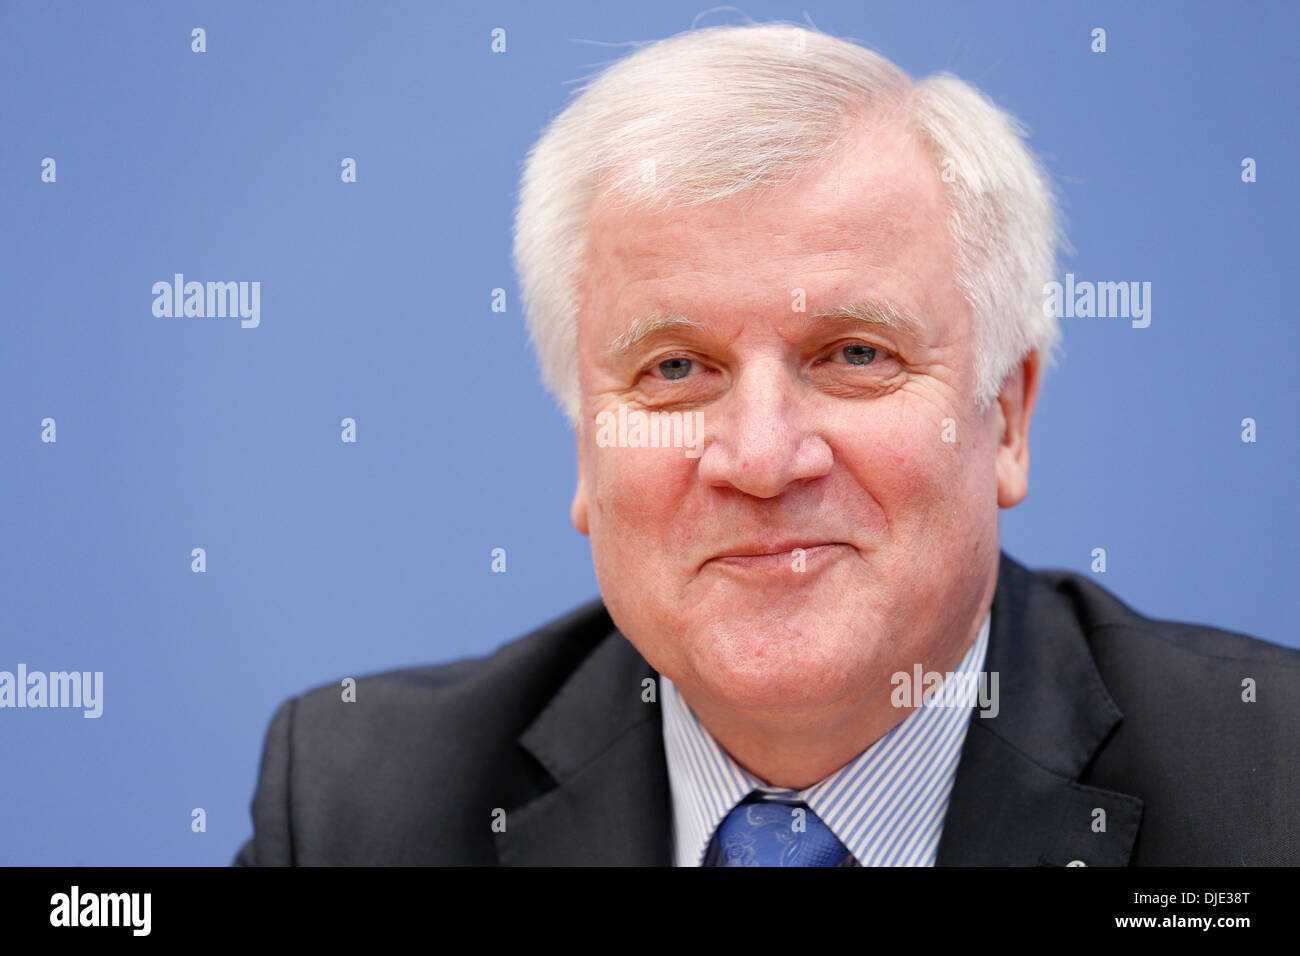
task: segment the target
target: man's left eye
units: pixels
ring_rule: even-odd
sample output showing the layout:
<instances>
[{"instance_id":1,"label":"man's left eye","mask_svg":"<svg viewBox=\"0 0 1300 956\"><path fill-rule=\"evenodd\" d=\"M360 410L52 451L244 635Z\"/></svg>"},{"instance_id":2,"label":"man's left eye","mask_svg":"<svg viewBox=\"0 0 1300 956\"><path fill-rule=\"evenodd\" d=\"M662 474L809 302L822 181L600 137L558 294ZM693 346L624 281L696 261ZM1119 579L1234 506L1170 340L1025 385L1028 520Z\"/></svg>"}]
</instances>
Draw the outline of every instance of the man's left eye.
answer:
<instances>
[{"instance_id":1,"label":"man's left eye","mask_svg":"<svg viewBox=\"0 0 1300 956\"><path fill-rule=\"evenodd\" d=\"M860 344L852 344L843 347L842 353L849 364L858 365L869 365L875 360L877 350L872 347Z\"/></svg>"}]
</instances>

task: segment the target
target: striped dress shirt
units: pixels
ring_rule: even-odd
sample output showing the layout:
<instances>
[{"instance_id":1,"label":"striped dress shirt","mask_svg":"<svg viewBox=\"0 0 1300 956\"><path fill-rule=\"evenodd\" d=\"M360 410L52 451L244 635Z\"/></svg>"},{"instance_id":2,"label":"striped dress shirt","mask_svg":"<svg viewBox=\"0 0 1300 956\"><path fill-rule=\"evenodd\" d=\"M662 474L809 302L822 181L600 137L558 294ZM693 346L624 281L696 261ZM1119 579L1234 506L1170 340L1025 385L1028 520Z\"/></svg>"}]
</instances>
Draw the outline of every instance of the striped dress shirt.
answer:
<instances>
[{"instance_id":1,"label":"striped dress shirt","mask_svg":"<svg viewBox=\"0 0 1300 956\"><path fill-rule=\"evenodd\" d=\"M960 688L973 688L982 675L990 626L991 612L961 663L931 700L937 703L963 701L963 706L920 706L847 765L803 791L770 787L737 764L700 722L669 679L659 675L665 752L673 805L674 861L677 866L700 866L716 830L728 813L753 791L775 798L804 802L864 866L933 866L958 762L975 701Z\"/></svg>"}]
</instances>

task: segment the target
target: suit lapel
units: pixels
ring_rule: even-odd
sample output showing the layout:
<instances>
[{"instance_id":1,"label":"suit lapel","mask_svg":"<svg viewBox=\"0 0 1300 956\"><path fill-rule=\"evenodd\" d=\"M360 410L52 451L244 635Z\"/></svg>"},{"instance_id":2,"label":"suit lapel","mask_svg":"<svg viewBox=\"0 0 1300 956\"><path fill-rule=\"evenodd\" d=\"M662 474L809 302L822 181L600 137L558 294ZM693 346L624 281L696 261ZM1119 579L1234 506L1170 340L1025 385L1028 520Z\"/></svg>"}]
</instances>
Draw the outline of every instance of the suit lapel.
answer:
<instances>
[{"instance_id":1,"label":"suit lapel","mask_svg":"<svg viewBox=\"0 0 1300 956\"><path fill-rule=\"evenodd\" d=\"M504 865L670 865L671 803L662 739L659 703L643 701L643 680L658 677L626 638L615 629L591 652L520 738L520 743L549 773L557 785L506 814L506 830L495 834L499 859Z\"/></svg>"},{"instance_id":2,"label":"suit lapel","mask_svg":"<svg viewBox=\"0 0 1300 956\"><path fill-rule=\"evenodd\" d=\"M1021 565L1002 554L985 670L999 673L999 711L994 718L973 713L957 771L937 855L937 865L1128 865L1141 819L1142 803L1137 797L1080 784L1078 780L1122 716L1101 681L1081 627L1070 604ZM643 680L657 676L626 638L615 629L593 650L519 740L550 775L556 785L506 813L506 830L495 834L499 859L505 865L671 865L671 799L664 755L659 704L642 701Z\"/></svg>"},{"instance_id":3,"label":"suit lapel","mask_svg":"<svg viewBox=\"0 0 1300 956\"><path fill-rule=\"evenodd\" d=\"M937 865L1055 865L1122 866L1128 863L1141 819L1142 803L1137 797L1083 785L1077 781L1122 716L1100 680L1082 629L1069 602L1003 553L994 601L985 670L999 674L999 711L992 718L973 713L961 756L937 854Z\"/></svg>"}]
</instances>

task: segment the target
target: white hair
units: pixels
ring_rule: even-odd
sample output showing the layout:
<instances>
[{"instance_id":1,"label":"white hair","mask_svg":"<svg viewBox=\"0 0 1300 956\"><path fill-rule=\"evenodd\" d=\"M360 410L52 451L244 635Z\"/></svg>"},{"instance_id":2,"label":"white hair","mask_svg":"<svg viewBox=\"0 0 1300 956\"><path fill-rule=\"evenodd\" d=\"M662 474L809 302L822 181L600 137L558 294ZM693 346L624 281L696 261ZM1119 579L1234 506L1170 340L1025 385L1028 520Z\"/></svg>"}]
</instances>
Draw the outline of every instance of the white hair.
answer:
<instances>
[{"instance_id":1,"label":"white hair","mask_svg":"<svg viewBox=\"0 0 1300 956\"><path fill-rule=\"evenodd\" d=\"M587 220L598 190L633 204L698 204L788 184L835 150L848 115L896 113L909 122L930 150L949 199L949 224L956 251L956 283L971 308L974 325L977 406L986 410L1001 390L1004 379L1030 351L1038 351L1047 368L1060 335L1057 320L1044 310L1043 286L1054 278L1060 234L1050 180L1022 140L1027 134L1018 121L957 77L943 72L916 82L883 56L853 43L787 22L696 29L644 46L591 79L534 144L524 164L515 219L514 258L530 332L545 381L572 422L577 422L579 403L577 336L578 290L588 250Z\"/></svg>"}]
</instances>

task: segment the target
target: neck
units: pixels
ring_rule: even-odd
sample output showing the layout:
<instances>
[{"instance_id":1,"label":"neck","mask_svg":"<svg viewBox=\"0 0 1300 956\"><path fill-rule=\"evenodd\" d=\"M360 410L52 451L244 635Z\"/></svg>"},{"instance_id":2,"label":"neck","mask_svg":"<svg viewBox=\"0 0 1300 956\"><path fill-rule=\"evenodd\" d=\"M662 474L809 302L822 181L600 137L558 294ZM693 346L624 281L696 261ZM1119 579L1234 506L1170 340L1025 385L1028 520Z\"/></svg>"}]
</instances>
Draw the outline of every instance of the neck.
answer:
<instances>
[{"instance_id":1,"label":"neck","mask_svg":"<svg viewBox=\"0 0 1300 956\"><path fill-rule=\"evenodd\" d=\"M905 719L916 708L896 706L892 671L882 674L854 701L836 701L818 708L753 711L739 711L722 705L697 689L678 687L679 693L714 739L739 765L769 786L803 791L846 766ZM989 606L983 602L983 608L963 639L938 649L925 668L945 674L956 669L977 638ZM898 667L896 671L911 674L912 666Z\"/></svg>"}]
</instances>

